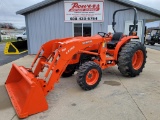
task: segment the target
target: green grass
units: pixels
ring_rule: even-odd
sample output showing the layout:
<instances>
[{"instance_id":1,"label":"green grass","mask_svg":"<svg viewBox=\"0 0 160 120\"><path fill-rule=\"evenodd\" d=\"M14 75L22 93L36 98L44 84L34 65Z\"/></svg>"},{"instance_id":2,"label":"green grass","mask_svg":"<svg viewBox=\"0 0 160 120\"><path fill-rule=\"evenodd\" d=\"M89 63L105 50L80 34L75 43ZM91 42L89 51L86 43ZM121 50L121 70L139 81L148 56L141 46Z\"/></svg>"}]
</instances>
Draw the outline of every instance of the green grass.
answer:
<instances>
[{"instance_id":1,"label":"green grass","mask_svg":"<svg viewBox=\"0 0 160 120\"><path fill-rule=\"evenodd\" d=\"M0 43L0 44L8 42L14 42L18 40L15 39L10 39L6 40L2 40Z\"/></svg>"}]
</instances>

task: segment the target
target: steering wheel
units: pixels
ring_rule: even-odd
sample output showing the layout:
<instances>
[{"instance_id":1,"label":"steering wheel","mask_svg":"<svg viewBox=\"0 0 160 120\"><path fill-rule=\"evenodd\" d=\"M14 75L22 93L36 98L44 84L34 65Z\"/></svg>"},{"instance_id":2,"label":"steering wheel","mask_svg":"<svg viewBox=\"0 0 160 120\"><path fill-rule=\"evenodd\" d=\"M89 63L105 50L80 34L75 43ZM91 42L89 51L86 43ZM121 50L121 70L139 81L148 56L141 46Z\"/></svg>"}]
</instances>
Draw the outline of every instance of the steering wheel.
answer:
<instances>
[{"instance_id":1,"label":"steering wheel","mask_svg":"<svg viewBox=\"0 0 160 120\"><path fill-rule=\"evenodd\" d=\"M98 36L99 35L102 37L108 36L109 38L109 34L108 34L104 32L98 32Z\"/></svg>"}]
</instances>

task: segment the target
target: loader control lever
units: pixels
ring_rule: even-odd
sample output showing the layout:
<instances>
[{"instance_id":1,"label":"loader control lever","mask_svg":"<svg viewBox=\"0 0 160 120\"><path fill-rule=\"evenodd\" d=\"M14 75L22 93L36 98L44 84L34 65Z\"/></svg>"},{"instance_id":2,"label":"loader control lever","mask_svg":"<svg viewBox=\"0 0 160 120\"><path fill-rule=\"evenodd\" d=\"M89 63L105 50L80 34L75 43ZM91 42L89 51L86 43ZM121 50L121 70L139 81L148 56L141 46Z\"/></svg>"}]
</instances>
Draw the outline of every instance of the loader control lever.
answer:
<instances>
[{"instance_id":1,"label":"loader control lever","mask_svg":"<svg viewBox=\"0 0 160 120\"><path fill-rule=\"evenodd\" d=\"M107 33L103 32L98 32L98 35L102 36L100 37L104 37L108 34Z\"/></svg>"}]
</instances>

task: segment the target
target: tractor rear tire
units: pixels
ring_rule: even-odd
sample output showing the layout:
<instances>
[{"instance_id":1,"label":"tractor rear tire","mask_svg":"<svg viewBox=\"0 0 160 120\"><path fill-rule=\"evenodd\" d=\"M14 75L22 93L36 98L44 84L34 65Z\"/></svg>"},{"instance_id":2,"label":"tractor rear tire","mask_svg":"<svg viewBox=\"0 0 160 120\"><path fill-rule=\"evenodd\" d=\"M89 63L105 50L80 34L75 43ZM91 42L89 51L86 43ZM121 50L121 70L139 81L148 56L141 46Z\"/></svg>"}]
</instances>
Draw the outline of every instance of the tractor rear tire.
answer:
<instances>
[{"instance_id":1,"label":"tractor rear tire","mask_svg":"<svg viewBox=\"0 0 160 120\"><path fill-rule=\"evenodd\" d=\"M149 45L149 42L147 41L145 41L145 45Z\"/></svg>"},{"instance_id":2,"label":"tractor rear tire","mask_svg":"<svg viewBox=\"0 0 160 120\"><path fill-rule=\"evenodd\" d=\"M18 36L17 41L22 41L23 40L20 36L19 38Z\"/></svg>"},{"instance_id":3,"label":"tractor rear tire","mask_svg":"<svg viewBox=\"0 0 160 120\"><path fill-rule=\"evenodd\" d=\"M66 69L62 74L62 77L66 78L64 77L69 77L73 75L75 71L75 69L73 65L68 65Z\"/></svg>"},{"instance_id":4,"label":"tractor rear tire","mask_svg":"<svg viewBox=\"0 0 160 120\"><path fill-rule=\"evenodd\" d=\"M155 42L152 42L149 44L154 45L155 45Z\"/></svg>"},{"instance_id":5,"label":"tractor rear tire","mask_svg":"<svg viewBox=\"0 0 160 120\"><path fill-rule=\"evenodd\" d=\"M145 65L147 56L146 57L147 50L146 52L146 47L139 42L129 41L131 42L129 42L124 45L119 53L118 64L118 68L120 72L121 72L123 76L132 77L134 77L140 74L142 71Z\"/></svg>"},{"instance_id":6,"label":"tractor rear tire","mask_svg":"<svg viewBox=\"0 0 160 120\"><path fill-rule=\"evenodd\" d=\"M88 90L94 89L99 83L101 80L102 75L102 71L99 65L92 61L88 61L88 62L83 63L79 68L77 75L77 82L82 89L87 91Z\"/></svg>"}]
</instances>

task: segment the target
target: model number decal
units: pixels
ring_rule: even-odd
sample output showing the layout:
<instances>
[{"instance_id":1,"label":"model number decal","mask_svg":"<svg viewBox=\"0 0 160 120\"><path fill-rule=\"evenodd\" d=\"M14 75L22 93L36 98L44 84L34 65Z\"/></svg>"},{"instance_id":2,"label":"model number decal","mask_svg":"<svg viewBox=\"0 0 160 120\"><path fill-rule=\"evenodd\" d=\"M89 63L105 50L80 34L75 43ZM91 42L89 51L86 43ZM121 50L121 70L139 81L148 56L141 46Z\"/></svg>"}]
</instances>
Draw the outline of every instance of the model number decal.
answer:
<instances>
[{"instance_id":1,"label":"model number decal","mask_svg":"<svg viewBox=\"0 0 160 120\"><path fill-rule=\"evenodd\" d=\"M66 48L64 48L63 47L62 52L66 51Z\"/></svg>"},{"instance_id":2,"label":"model number decal","mask_svg":"<svg viewBox=\"0 0 160 120\"><path fill-rule=\"evenodd\" d=\"M92 40L87 41L81 43L83 44L87 44L92 43Z\"/></svg>"},{"instance_id":3,"label":"model number decal","mask_svg":"<svg viewBox=\"0 0 160 120\"><path fill-rule=\"evenodd\" d=\"M71 48L67 50L66 54L69 54L74 48L75 50L75 46L72 46Z\"/></svg>"}]
</instances>

